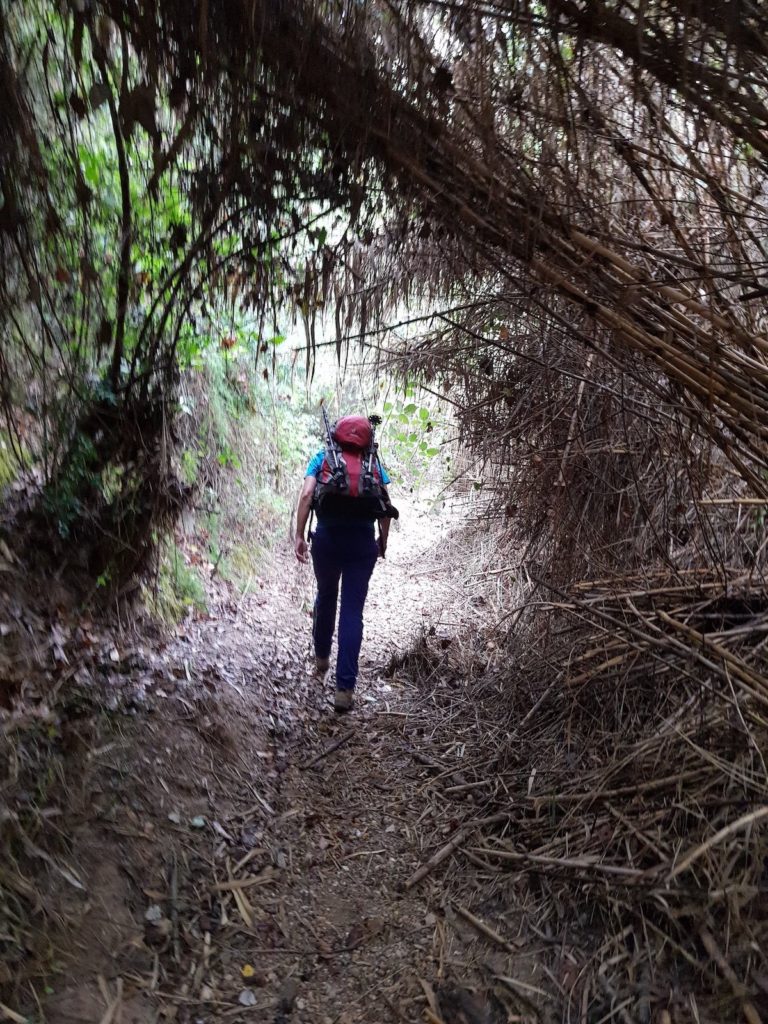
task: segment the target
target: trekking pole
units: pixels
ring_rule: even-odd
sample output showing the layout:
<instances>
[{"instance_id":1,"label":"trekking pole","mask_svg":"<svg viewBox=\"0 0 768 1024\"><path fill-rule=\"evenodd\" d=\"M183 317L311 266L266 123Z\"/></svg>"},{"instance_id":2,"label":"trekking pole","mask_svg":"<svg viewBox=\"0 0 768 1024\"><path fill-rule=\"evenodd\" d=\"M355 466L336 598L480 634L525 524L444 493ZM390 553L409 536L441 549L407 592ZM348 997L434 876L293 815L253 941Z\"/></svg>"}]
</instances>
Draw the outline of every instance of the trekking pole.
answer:
<instances>
[{"instance_id":1,"label":"trekking pole","mask_svg":"<svg viewBox=\"0 0 768 1024\"><path fill-rule=\"evenodd\" d=\"M380 416L372 415L368 417L371 427L371 440L368 448L365 472L365 480L366 486L370 487L373 482L374 459L378 463L378 444L375 438L375 433L376 427L380 425L382 421Z\"/></svg>"},{"instance_id":2,"label":"trekking pole","mask_svg":"<svg viewBox=\"0 0 768 1024\"><path fill-rule=\"evenodd\" d=\"M368 449L364 473L364 487L368 490L372 490L374 483L374 463L378 466L381 473L381 465L378 454L378 443L375 438L375 431L382 421L381 416L371 414L368 418L372 430L371 439ZM379 524L379 535L378 540L381 552L381 557L384 558L383 543L383 536L381 526L382 518L399 519L399 512L391 503L388 493L384 487L383 495L379 500L380 504L376 518Z\"/></svg>"},{"instance_id":3,"label":"trekking pole","mask_svg":"<svg viewBox=\"0 0 768 1024\"><path fill-rule=\"evenodd\" d=\"M327 454L328 454L332 480L337 487L341 490L347 490L346 467L341 452L333 438L332 430L326 408L323 400L321 400L321 408L324 422L327 444Z\"/></svg>"}]
</instances>

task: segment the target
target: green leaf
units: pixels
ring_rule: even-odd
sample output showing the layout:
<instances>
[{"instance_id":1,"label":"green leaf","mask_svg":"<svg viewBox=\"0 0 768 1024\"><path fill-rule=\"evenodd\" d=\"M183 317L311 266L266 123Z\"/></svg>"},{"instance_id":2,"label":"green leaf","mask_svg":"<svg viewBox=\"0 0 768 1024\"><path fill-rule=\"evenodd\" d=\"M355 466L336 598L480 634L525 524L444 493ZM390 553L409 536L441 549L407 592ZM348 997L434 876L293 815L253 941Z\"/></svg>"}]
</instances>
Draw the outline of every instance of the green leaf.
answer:
<instances>
[{"instance_id":1,"label":"green leaf","mask_svg":"<svg viewBox=\"0 0 768 1024\"><path fill-rule=\"evenodd\" d=\"M383 406L383 410L385 413L389 413L393 408L393 404L390 402L384 402Z\"/></svg>"},{"instance_id":2,"label":"green leaf","mask_svg":"<svg viewBox=\"0 0 768 1024\"><path fill-rule=\"evenodd\" d=\"M410 403L406 405L403 411L407 416L411 416L416 411L417 407L414 403Z\"/></svg>"},{"instance_id":3,"label":"green leaf","mask_svg":"<svg viewBox=\"0 0 768 1024\"><path fill-rule=\"evenodd\" d=\"M432 457L439 454L440 448L428 448L425 453L427 456Z\"/></svg>"},{"instance_id":4,"label":"green leaf","mask_svg":"<svg viewBox=\"0 0 768 1024\"><path fill-rule=\"evenodd\" d=\"M430 414L428 408L423 407L419 409L419 418L423 421L428 421Z\"/></svg>"}]
</instances>

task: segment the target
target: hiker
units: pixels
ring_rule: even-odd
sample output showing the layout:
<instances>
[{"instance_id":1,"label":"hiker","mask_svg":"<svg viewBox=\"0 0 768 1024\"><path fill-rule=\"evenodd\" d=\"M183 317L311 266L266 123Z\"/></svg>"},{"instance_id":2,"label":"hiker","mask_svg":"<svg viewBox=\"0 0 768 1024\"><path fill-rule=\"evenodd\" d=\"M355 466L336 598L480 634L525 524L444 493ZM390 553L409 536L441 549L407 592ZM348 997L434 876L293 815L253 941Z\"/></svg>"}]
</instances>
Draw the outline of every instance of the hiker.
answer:
<instances>
[{"instance_id":1,"label":"hiker","mask_svg":"<svg viewBox=\"0 0 768 1024\"><path fill-rule=\"evenodd\" d=\"M317 584L313 616L313 639L316 670L322 676L329 670L340 582L341 588L334 710L344 713L352 708L363 629L363 609L370 579L378 557L385 558L390 521L399 515L390 502L387 487L391 480L379 460L374 434L377 419L357 415L342 417L332 428L323 407L328 445L309 461L299 500L294 548L299 562L309 561L309 545L304 533L312 511L317 515L317 527L310 535L312 561ZM376 520L379 524L378 539L375 534Z\"/></svg>"}]
</instances>

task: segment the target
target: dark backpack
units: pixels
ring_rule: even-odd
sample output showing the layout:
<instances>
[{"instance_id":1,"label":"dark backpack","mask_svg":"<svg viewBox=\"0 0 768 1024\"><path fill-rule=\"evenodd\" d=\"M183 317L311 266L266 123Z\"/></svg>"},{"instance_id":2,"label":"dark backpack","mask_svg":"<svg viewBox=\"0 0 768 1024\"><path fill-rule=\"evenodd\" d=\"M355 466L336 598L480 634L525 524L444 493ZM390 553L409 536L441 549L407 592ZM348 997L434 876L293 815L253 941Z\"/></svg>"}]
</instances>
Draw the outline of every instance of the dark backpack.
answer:
<instances>
[{"instance_id":1,"label":"dark backpack","mask_svg":"<svg viewBox=\"0 0 768 1024\"><path fill-rule=\"evenodd\" d=\"M381 476L381 469L372 427L363 416L347 416L337 421L331 432L332 446L326 447L316 484L312 507L318 515L339 518L373 520L390 516L390 508Z\"/></svg>"}]
</instances>

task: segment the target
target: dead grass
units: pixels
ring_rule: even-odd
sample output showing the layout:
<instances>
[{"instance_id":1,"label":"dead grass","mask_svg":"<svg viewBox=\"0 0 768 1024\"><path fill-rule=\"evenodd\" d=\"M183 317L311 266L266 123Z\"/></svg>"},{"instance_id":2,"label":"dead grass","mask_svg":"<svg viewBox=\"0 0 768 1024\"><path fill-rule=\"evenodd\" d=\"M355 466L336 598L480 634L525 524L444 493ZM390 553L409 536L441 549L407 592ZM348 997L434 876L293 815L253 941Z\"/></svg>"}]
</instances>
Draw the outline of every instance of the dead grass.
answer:
<instances>
[{"instance_id":1,"label":"dead grass","mask_svg":"<svg viewBox=\"0 0 768 1024\"><path fill-rule=\"evenodd\" d=\"M564 1020L687 1021L762 1020L766 1004L765 860L768 853L768 777L764 760L767 727L763 643L768 625L762 590L742 577L729 579L728 602L722 602L720 581L700 572L682 580L660 573L636 591L631 579L577 583L559 594L541 587L546 600L535 611L529 607L515 631L502 641L492 624L481 632L487 648L480 653L477 630L445 646L425 636L403 668L421 683L437 724L429 740L440 758L439 785L473 799L475 816L503 813L504 821L462 839L463 864L454 866L444 885L461 889L470 873L477 881L473 901L492 905L498 922L514 920L520 935L544 943L538 983L548 998L516 986L522 1014L534 1003L543 1020L553 998Z\"/></svg>"}]
</instances>

